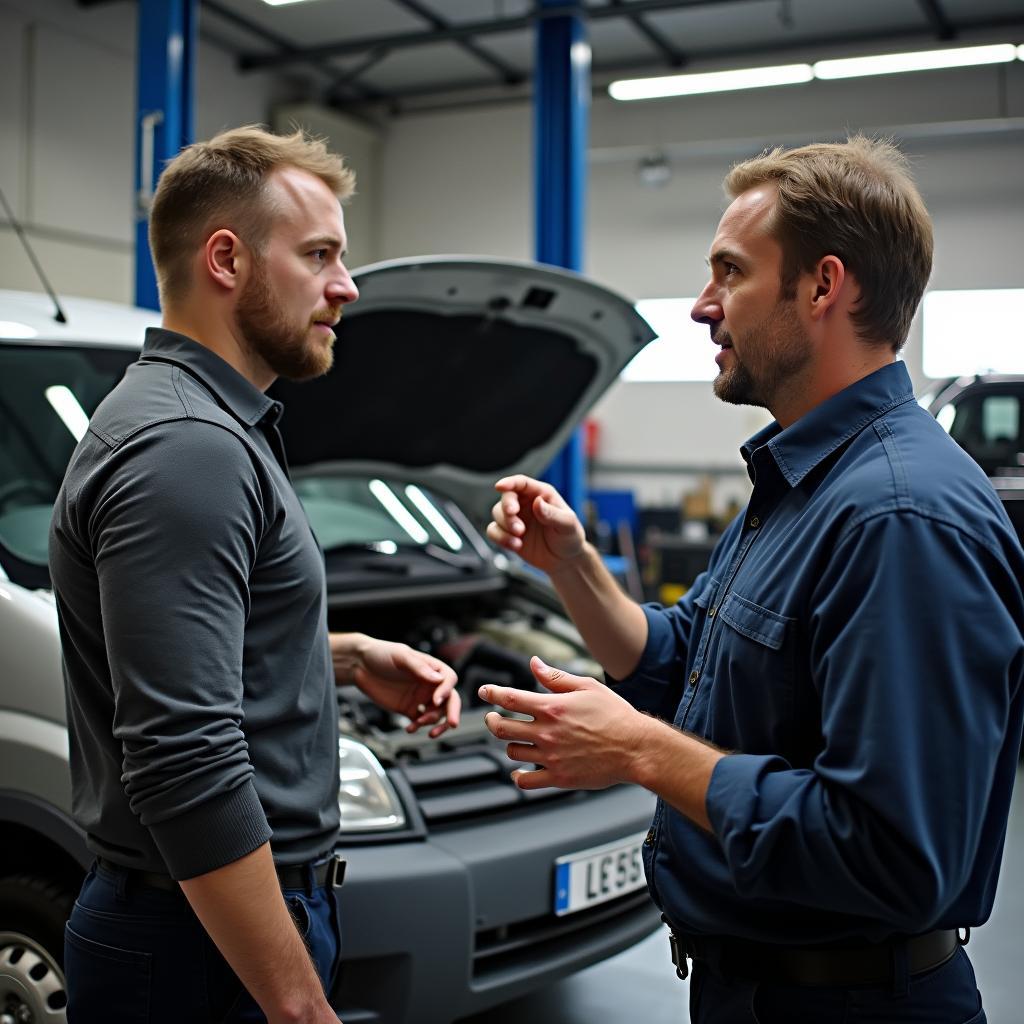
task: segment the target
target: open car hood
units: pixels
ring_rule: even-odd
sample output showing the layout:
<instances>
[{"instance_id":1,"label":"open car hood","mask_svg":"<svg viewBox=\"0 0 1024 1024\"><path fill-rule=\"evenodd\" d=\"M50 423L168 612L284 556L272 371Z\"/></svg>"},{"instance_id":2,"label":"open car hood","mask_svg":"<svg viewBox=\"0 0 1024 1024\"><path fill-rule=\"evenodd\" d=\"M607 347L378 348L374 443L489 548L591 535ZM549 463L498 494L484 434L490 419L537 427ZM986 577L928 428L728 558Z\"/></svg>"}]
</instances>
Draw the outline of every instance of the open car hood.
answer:
<instances>
[{"instance_id":1,"label":"open car hood","mask_svg":"<svg viewBox=\"0 0 1024 1024\"><path fill-rule=\"evenodd\" d=\"M394 260L361 268L353 274L361 294L336 328L335 365L325 377L299 384L278 380L269 393L287 405L281 425L289 460L296 474L308 472L372 475L416 482L456 501L477 522L486 521L495 498L492 484L507 473L541 474L586 414L635 354L656 336L628 299L574 273L545 265L477 257L437 256Z\"/></svg>"}]
</instances>

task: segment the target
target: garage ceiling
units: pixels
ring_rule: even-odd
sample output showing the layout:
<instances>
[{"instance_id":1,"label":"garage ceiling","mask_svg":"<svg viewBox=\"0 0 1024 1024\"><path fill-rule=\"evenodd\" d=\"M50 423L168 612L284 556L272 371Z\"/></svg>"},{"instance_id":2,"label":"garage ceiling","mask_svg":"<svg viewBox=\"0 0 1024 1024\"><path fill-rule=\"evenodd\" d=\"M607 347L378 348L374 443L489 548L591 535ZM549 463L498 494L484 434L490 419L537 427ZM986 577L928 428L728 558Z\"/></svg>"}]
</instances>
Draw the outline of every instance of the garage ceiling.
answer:
<instances>
[{"instance_id":1,"label":"garage ceiling","mask_svg":"<svg viewBox=\"0 0 1024 1024\"><path fill-rule=\"evenodd\" d=\"M342 108L384 107L391 115L433 104L520 97L528 91L539 5L531 0L317 0L274 7L260 0L200 0L200 30L204 38L233 54L242 70L275 69L305 88L309 97ZM799 53L809 60L850 52L870 53L981 41L1024 43L1024 0L581 0L576 6L587 16L595 85L621 74L658 75L699 63L702 67L756 64L782 52ZM78 0L85 7L98 0Z\"/></svg>"}]
</instances>

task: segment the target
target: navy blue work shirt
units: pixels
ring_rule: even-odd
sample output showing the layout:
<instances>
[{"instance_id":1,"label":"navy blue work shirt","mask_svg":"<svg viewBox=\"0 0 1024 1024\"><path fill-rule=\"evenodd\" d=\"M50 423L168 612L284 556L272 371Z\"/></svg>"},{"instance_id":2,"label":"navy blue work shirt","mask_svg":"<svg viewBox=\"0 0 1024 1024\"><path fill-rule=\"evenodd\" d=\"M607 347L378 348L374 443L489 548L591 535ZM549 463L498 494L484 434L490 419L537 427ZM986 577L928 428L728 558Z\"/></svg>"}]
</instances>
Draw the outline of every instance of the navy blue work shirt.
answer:
<instances>
[{"instance_id":1,"label":"navy blue work shirt","mask_svg":"<svg viewBox=\"0 0 1024 1024\"><path fill-rule=\"evenodd\" d=\"M707 796L710 833L660 801L643 853L651 891L676 931L788 944L858 941L982 923L991 913L1022 731L1024 655L1024 554L993 489L979 468L914 400L906 367L894 362L843 390L784 430L774 422L741 449L754 486L747 510L732 523L713 552L708 569L675 607L645 606L649 635L638 668L615 687L635 705L731 752L715 766Z\"/></svg>"}]
</instances>

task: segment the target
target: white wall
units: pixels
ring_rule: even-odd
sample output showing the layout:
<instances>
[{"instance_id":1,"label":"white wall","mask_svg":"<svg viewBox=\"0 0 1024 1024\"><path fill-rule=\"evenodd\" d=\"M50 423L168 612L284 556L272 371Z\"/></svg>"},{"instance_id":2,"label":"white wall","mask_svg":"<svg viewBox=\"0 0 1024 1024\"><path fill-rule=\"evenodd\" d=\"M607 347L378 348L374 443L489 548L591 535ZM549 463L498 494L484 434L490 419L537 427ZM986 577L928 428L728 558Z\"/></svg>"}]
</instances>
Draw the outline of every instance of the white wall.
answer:
<instances>
[{"instance_id":1,"label":"white wall","mask_svg":"<svg viewBox=\"0 0 1024 1024\"><path fill-rule=\"evenodd\" d=\"M133 207L136 19L134 3L115 3L82 10L73 0L0 0L0 182L57 292L127 301L133 299L134 211ZM201 41L198 54L196 120L197 136L203 139L223 127L267 119L278 87L269 75L238 75L229 56ZM0 222L0 287L40 290L41 285L9 225Z\"/></svg>"}]
</instances>

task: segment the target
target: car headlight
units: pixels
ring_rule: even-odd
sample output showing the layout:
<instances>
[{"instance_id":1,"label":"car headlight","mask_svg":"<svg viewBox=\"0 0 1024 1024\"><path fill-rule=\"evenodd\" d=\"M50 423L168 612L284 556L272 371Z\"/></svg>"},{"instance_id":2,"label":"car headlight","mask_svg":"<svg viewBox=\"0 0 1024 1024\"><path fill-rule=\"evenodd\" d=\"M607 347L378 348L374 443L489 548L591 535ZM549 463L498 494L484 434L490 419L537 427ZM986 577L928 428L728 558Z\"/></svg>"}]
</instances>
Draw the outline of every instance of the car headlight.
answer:
<instances>
[{"instance_id":1,"label":"car headlight","mask_svg":"<svg viewBox=\"0 0 1024 1024\"><path fill-rule=\"evenodd\" d=\"M346 738L339 738L340 773L338 798L341 817L340 830L354 832L400 829L406 825L406 816L400 800L378 759L365 745Z\"/></svg>"}]
</instances>

